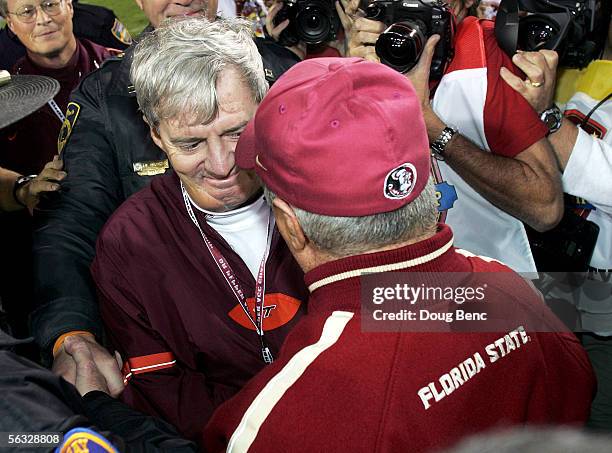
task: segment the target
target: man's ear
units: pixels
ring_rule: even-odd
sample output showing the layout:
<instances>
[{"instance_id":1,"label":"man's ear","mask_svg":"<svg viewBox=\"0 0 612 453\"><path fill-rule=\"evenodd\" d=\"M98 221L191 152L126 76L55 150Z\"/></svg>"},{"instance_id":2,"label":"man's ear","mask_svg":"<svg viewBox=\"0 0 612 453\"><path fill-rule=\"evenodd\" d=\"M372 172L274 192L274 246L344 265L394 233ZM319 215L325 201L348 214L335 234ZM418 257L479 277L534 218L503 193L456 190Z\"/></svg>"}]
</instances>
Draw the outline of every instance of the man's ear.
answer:
<instances>
[{"instance_id":1,"label":"man's ear","mask_svg":"<svg viewBox=\"0 0 612 453\"><path fill-rule=\"evenodd\" d=\"M7 14L6 17L4 17L0 16L1 17L4 19L9 29L14 33L15 33L14 29L13 28L13 21L10 17L10 14Z\"/></svg>"},{"instance_id":2,"label":"man's ear","mask_svg":"<svg viewBox=\"0 0 612 453\"><path fill-rule=\"evenodd\" d=\"M308 240L304 234L303 230L291 206L283 200L277 197L273 202L273 211L275 218L277 227L291 251L299 253L301 251L307 246Z\"/></svg>"},{"instance_id":3,"label":"man's ear","mask_svg":"<svg viewBox=\"0 0 612 453\"><path fill-rule=\"evenodd\" d=\"M165 152L161 138L157 129L157 128L151 126L151 125L143 115L143 119L150 129L150 134L152 139L157 146Z\"/></svg>"}]
</instances>

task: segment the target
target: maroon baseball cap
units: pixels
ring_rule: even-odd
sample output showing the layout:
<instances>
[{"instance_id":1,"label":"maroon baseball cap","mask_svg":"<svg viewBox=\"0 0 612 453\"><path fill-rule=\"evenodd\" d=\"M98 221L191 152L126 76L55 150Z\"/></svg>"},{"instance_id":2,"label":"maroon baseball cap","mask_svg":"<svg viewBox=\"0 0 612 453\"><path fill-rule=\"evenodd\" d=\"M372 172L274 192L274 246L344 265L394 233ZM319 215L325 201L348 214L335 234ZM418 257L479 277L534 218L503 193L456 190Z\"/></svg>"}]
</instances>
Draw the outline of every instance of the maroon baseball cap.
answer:
<instances>
[{"instance_id":1,"label":"maroon baseball cap","mask_svg":"<svg viewBox=\"0 0 612 453\"><path fill-rule=\"evenodd\" d=\"M419 101L411 82L403 75L383 65L356 58L318 58L304 61L292 67L275 83L262 102L241 136L235 152L237 164L242 168L255 170L267 187L288 203L309 212L331 216L365 216L395 210L414 200L424 188L429 177L430 161L429 143Z\"/></svg>"}]
</instances>

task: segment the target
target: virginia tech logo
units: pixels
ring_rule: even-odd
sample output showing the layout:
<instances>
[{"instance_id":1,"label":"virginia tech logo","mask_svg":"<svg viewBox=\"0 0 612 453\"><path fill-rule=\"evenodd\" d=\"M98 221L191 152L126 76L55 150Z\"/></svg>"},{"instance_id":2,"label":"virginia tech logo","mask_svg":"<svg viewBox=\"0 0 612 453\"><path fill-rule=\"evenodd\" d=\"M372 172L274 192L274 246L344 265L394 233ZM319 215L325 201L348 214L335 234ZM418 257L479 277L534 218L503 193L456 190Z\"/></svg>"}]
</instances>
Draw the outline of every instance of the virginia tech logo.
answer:
<instances>
[{"instance_id":1,"label":"virginia tech logo","mask_svg":"<svg viewBox=\"0 0 612 453\"><path fill-rule=\"evenodd\" d=\"M411 163L405 163L390 171L387 175L385 182L384 193L385 197L391 199L403 199L410 195L417 181L417 174L416 169Z\"/></svg>"},{"instance_id":2,"label":"virginia tech logo","mask_svg":"<svg viewBox=\"0 0 612 453\"><path fill-rule=\"evenodd\" d=\"M282 326L294 318L301 304L300 300L281 293L272 293L265 295L262 314L263 316L263 325L264 331L272 330ZM250 330L255 330L253 325L246 315L242 308L238 303L228 314L230 318L242 326ZM251 316L255 319L255 298L248 298L246 301Z\"/></svg>"}]
</instances>

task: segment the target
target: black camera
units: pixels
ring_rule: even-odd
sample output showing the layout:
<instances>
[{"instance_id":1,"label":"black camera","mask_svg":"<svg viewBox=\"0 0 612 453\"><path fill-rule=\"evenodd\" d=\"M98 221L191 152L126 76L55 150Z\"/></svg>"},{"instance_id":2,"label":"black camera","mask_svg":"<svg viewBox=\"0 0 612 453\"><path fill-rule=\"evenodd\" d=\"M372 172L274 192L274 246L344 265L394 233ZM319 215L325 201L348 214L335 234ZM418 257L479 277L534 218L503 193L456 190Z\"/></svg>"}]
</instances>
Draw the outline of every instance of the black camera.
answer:
<instances>
[{"instance_id":1,"label":"black camera","mask_svg":"<svg viewBox=\"0 0 612 453\"><path fill-rule=\"evenodd\" d=\"M532 51L547 49L558 51L560 59L560 66L579 68L585 67L591 60L596 59L603 48L607 34L607 15L604 11L603 0L502 0L499 7L495 27L495 33L500 47L511 57L517 50Z\"/></svg>"},{"instance_id":2,"label":"black camera","mask_svg":"<svg viewBox=\"0 0 612 453\"><path fill-rule=\"evenodd\" d=\"M435 49L431 66L430 78L436 80L440 79L453 56L454 19L446 4L439 0L375 0L366 7L366 18L381 21L388 27L379 37L375 46L376 52L382 63L402 73L410 70L418 61L428 38L434 34L439 34L441 38Z\"/></svg>"},{"instance_id":3,"label":"black camera","mask_svg":"<svg viewBox=\"0 0 612 453\"><path fill-rule=\"evenodd\" d=\"M334 5L333 0L284 0L282 8L275 17L273 22L275 26L287 19L290 21L288 27L280 34L278 42L284 46L291 46L295 45L300 41L313 45L335 40L340 26L340 21Z\"/></svg>"}]
</instances>

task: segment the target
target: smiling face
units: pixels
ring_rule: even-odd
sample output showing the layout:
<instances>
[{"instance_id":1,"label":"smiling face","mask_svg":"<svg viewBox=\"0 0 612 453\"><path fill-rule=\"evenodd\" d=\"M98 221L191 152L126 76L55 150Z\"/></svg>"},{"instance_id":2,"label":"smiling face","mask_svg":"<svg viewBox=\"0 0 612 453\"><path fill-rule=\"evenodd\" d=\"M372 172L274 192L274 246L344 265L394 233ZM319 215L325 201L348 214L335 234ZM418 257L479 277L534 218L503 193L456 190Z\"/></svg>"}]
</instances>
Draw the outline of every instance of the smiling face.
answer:
<instances>
[{"instance_id":1,"label":"smiling face","mask_svg":"<svg viewBox=\"0 0 612 453\"><path fill-rule=\"evenodd\" d=\"M216 13L217 5L217 0L135 0L139 7L144 13L154 28L157 28L167 18L178 16L187 16L199 14L206 14L210 18L214 18Z\"/></svg>"},{"instance_id":2,"label":"smiling face","mask_svg":"<svg viewBox=\"0 0 612 453\"><path fill-rule=\"evenodd\" d=\"M218 77L216 87L218 103L218 113L214 120L207 124L190 124L189 117L169 120L161 120L157 130L152 129L151 134L155 143L166 152L173 168L185 186L190 196L199 207L207 210L220 212L230 210L244 203L261 188L259 181L253 172L241 170L236 166L234 151L240 135L249 120L254 116L257 105L249 88L236 70L229 68L223 70Z\"/></svg>"},{"instance_id":3,"label":"smiling face","mask_svg":"<svg viewBox=\"0 0 612 453\"><path fill-rule=\"evenodd\" d=\"M26 48L28 53L36 62L40 61L35 57L52 58L60 56L64 53L69 53L68 59L76 48L76 42L73 33L73 27L72 23L73 11L71 0L62 0L59 6L60 10L57 15L49 15L40 8L41 3L52 3L59 2L59 0L50 0L41 2L40 0L7 0L8 11L12 13L20 11L29 6L37 7L34 21L30 23L25 23L17 16L13 14L7 14L7 23L12 32L16 34Z\"/></svg>"}]
</instances>

